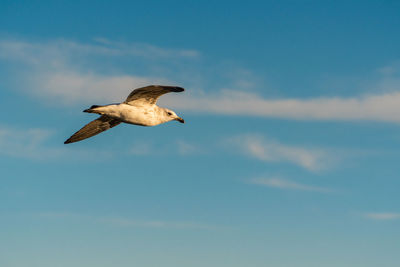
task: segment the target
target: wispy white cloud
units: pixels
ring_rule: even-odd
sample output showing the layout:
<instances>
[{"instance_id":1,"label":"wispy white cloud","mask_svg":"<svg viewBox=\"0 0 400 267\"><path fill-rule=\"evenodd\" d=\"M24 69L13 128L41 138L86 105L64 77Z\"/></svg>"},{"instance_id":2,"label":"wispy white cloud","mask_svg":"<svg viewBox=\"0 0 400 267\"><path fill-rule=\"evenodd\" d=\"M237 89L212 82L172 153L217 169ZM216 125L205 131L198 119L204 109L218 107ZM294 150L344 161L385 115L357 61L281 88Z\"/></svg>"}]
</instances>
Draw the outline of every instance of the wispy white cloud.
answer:
<instances>
[{"instance_id":1,"label":"wispy white cloud","mask_svg":"<svg viewBox=\"0 0 400 267\"><path fill-rule=\"evenodd\" d=\"M148 155L153 155L160 152L160 150L155 148L150 142L146 141L140 141L142 142L137 142L132 145L129 150L128 153L135 155L141 156Z\"/></svg>"},{"instance_id":2,"label":"wispy white cloud","mask_svg":"<svg viewBox=\"0 0 400 267\"><path fill-rule=\"evenodd\" d=\"M168 49L145 43L129 43L117 42L102 38L96 38L94 43L84 43L63 39L38 42L26 41L14 39L4 39L0 40L0 58L12 59L16 59L30 63L40 64L42 58L46 63L53 62L48 59L53 56L56 59L67 60L67 56L76 54L81 55L92 55L117 56L119 57L124 56L141 57L153 59L168 59L187 58L192 59L200 56L200 52L195 50L185 49Z\"/></svg>"},{"instance_id":3,"label":"wispy white cloud","mask_svg":"<svg viewBox=\"0 0 400 267\"><path fill-rule=\"evenodd\" d=\"M102 52L105 48L106 53L109 53L113 55L141 56L143 57L156 59L163 58L173 59L176 58L187 58L191 59L200 57L200 52L196 50L192 49L169 49L149 44L143 43L131 43L117 42L104 38L95 38L98 44L90 46L90 48L95 47ZM75 43L76 46L80 44Z\"/></svg>"},{"instance_id":4,"label":"wispy white cloud","mask_svg":"<svg viewBox=\"0 0 400 267\"><path fill-rule=\"evenodd\" d=\"M258 135L241 135L243 136L238 136L229 140L228 143L239 149L244 153L259 160L267 162L290 162L311 171L317 171L326 167L332 158L328 153L320 149L302 147L282 144L273 140L266 140Z\"/></svg>"},{"instance_id":5,"label":"wispy white cloud","mask_svg":"<svg viewBox=\"0 0 400 267\"><path fill-rule=\"evenodd\" d=\"M57 149L50 148L44 145L44 142L52 135L51 131L44 129L35 128L27 129L20 129L3 126L0 126L0 155L22 158L38 159L49 158L60 155L61 151Z\"/></svg>"},{"instance_id":6,"label":"wispy white cloud","mask_svg":"<svg viewBox=\"0 0 400 267\"><path fill-rule=\"evenodd\" d=\"M214 142L201 145L197 143L187 141L182 139L168 142L156 142L153 140L138 140L130 146L128 153L135 155L142 156L181 155L179 156L198 155L202 155L212 153L226 153L233 150L238 151L245 156L249 156L258 160L266 162L277 163L285 162L297 165L310 171L319 171L330 166L334 163L335 159L332 155L323 149L311 148L290 145L286 145L274 140L264 138L260 135L250 134L228 137Z\"/></svg>"},{"instance_id":7,"label":"wispy white cloud","mask_svg":"<svg viewBox=\"0 0 400 267\"><path fill-rule=\"evenodd\" d=\"M126 227L140 227L161 228L165 228L188 229L209 229L216 228L209 225L204 224L200 223L190 222L169 221L157 220L137 220L119 217L104 217L97 220L117 226Z\"/></svg>"},{"instance_id":8,"label":"wispy white cloud","mask_svg":"<svg viewBox=\"0 0 400 267\"><path fill-rule=\"evenodd\" d=\"M369 219L376 220L393 220L400 219L400 213L386 212L372 212L370 213L365 213L364 216Z\"/></svg>"},{"instance_id":9,"label":"wispy white cloud","mask_svg":"<svg viewBox=\"0 0 400 267\"><path fill-rule=\"evenodd\" d=\"M4 125L0 125L0 156L38 160L50 160L62 157L97 160L107 159L114 156L114 151L94 151L90 149L83 149L76 148L72 149L62 143L64 139L59 140L58 145L52 145L51 142L56 132L48 129L34 128L29 128L13 127ZM201 151L197 145L184 140L177 140L166 143L157 143L147 140L143 140L133 143L126 153L140 156L153 155L169 155L173 154L180 155L188 155L195 154ZM96 153L96 157L92 158L93 153Z\"/></svg>"},{"instance_id":10,"label":"wispy white cloud","mask_svg":"<svg viewBox=\"0 0 400 267\"><path fill-rule=\"evenodd\" d=\"M56 100L57 104L68 104L86 101L105 103L114 102L123 102L125 99L132 89L148 85L154 83L166 83L161 79L148 77L132 76L128 75L122 76L110 76L100 75L92 73L80 74L76 72L56 72L37 75L31 78L32 84L37 84L37 89L34 93L39 96L49 99Z\"/></svg>"},{"instance_id":11,"label":"wispy white cloud","mask_svg":"<svg viewBox=\"0 0 400 267\"><path fill-rule=\"evenodd\" d=\"M78 220L80 221L85 220L96 223L101 223L110 225L118 227L129 227L152 228L179 229L213 229L217 227L206 224L188 221L179 221L157 220L141 220L124 217L116 216L96 216L84 214L68 212L43 212L33 214L34 216L43 218L54 219L64 219Z\"/></svg>"},{"instance_id":12,"label":"wispy white cloud","mask_svg":"<svg viewBox=\"0 0 400 267\"><path fill-rule=\"evenodd\" d=\"M279 178L255 178L248 181L252 184L275 188L291 190L308 191L316 192L325 193L333 192L334 191L328 188L309 185L303 184L288 180Z\"/></svg>"},{"instance_id":13,"label":"wispy white cloud","mask_svg":"<svg viewBox=\"0 0 400 267\"><path fill-rule=\"evenodd\" d=\"M400 122L400 92L396 91L388 93L345 98L341 97L321 97L305 99L288 98L276 99L267 99L254 93L226 90L216 94L203 95L187 97L182 97L176 100L171 99L170 105L181 110L185 110L197 112L245 116L254 116L303 120L367 120L393 122ZM400 90L400 80L396 88Z\"/></svg>"},{"instance_id":14,"label":"wispy white cloud","mask_svg":"<svg viewBox=\"0 0 400 267\"><path fill-rule=\"evenodd\" d=\"M71 160L77 159L96 160L108 159L112 154L112 152L96 151L89 149L82 150L82 149L71 149L62 144L64 139L59 140L58 145L51 144L55 134L55 131L47 129L35 128L25 128L0 125L0 156L27 159L31 160L48 161L61 158L67 158ZM92 157L93 153L96 153L96 158Z\"/></svg>"},{"instance_id":15,"label":"wispy white cloud","mask_svg":"<svg viewBox=\"0 0 400 267\"><path fill-rule=\"evenodd\" d=\"M128 152L132 154L141 156L148 155L166 155L164 154L172 155L170 154L187 155L201 153L202 151L197 145L184 140L177 140L172 142L166 143L155 143L152 141L146 140L142 140L134 143L131 147Z\"/></svg>"},{"instance_id":16,"label":"wispy white cloud","mask_svg":"<svg viewBox=\"0 0 400 267\"><path fill-rule=\"evenodd\" d=\"M179 140L175 143L177 143L177 150L180 155L187 155L197 153L201 151L199 147L192 143L186 142L188 141L181 140Z\"/></svg>"},{"instance_id":17,"label":"wispy white cloud","mask_svg":"<svg viewBox=\"0 0 400 267\"><path fill-rule=\"evenodd\" d=\"M170 79L163 78L163 69L169 69L171 65L188 60L193 60L199 56L198 52L194 50L167 49L147 44L131 44L114 42L99 38L95 43L87 44L64 40L56 40L44 42L30 42L18 40L4 40L0 41L0 61L19 63L22 67L18 68L18 78L23 86L20 90L26 90L25 92L41 99L45 99L47 103L68 104L91 102L95 101L102 102L123 101L132 89L151 84L173 84ZM114 64L103 64L104 60L108 62L115 59L121 61L129 59L136 61L130 72L118 67Z\"/></svg>"}]
</instances>

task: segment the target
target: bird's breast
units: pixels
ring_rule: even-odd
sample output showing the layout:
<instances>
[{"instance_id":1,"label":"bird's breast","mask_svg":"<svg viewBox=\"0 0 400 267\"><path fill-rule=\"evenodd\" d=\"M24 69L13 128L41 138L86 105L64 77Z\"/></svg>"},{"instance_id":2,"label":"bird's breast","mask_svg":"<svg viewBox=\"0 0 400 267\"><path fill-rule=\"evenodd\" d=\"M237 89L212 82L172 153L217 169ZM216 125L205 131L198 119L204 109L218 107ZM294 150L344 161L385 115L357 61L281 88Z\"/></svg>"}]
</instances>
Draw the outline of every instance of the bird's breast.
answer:
<instances>
[{"instance_id":1,"label":"bird's breast","mask_svg":"<svg viewBox=\"0 0 400 267\"><path fill-rule=\"evenodd\" d=\"M145 126L153 126L159 124L157 117L157 114L154 107L138 106L133 106L125 104L120 104L119 111L119 116L122 121L127 123Z\"/></svg>"}]
</instances>

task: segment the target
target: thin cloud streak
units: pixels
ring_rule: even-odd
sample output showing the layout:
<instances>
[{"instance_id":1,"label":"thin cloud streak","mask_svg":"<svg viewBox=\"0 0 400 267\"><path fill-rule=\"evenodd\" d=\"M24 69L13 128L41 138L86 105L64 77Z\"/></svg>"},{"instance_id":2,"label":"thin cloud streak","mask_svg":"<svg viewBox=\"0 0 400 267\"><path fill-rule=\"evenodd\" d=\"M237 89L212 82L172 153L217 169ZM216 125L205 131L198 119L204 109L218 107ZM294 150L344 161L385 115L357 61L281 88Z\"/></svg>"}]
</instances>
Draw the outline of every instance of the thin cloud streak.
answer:
<instances>
[{"instance_id":1,"label":"thin cloud streak","mask_svg":"<svg viewBox=\"0 0 400 267\"><path fill-rule=\"evenodd\" d=\"M96 151L88 149L83 150L81 149L71 149L64 146L50 144L51 139L54 137L55 131L47 129L35 128L18 128L4 125L0 125L0 156L41 161L51 161L62 158L68 158L68 160L99 160L108 159L112 156L112 152ZM96 158L92 158L93 153L96 153ZM62 144L63 139L59 140L59 144Z\"/></svg>"},{"instance_id":2,"label":"thin cloud streak","mask_svg":"<svg viewBox=\"0 0 400 267\"><path fill-rule=\"evenodd\" d=\"M201 149L197 146L193 144L183 140L178 140L177 142L176 140L177 150L180 155L186 155L195 154L201 152Z\"/></svg>"},{"instance_id":3,"label":"thin cloud streak","mask_svg":"<svg viewBox=\"0 0 400 267\"><path fill-rule=\"evenodd\" d=\"M369 219L376 220L383 220L381 221L393 220L400 219L400 213L382 212L380 213L365 213L364 216Z\"/></svg>"},{"instance_id":4,"label":"thin cloud streak","mask_svg":"<svg viewBox=\"0 0 400 267\"><path fill-rule=\"evenodd\" d=\"M0 58L12 59L16 59L30 63L40 63L41 56L51 56L66 60L68 54L96 55L120 57L124 56L139 57L154 59L168 59L185 58L192 59L200 56L200 52L195 50L183 49L167 49L150 44L140 43L131 43L115 42L102 38L96 38L94 43L83 43L62 39L53 40L45 42L31 42L19 40L5 39L0 39Z\"/></svg>"},{"instance_id":5,"label":"thin cloud streak","mask_svg":"<svg viewBox=\"0 0 400 267\"><path fill-rule=\"evenodd\" d=\"M206 224L186 221L176 221L154 220L138 220L124 217L114 216L95 216L83 214L68 212L43 212L41 213L32 214L37 217L51 219L66 219L77 220L81 221L84 220L90 221L96 223L101 223L110 225L118 227L128 227L151 228L174 229L213 229L217 227Z\"/></svg>"},{"instance_id":6,"label":"thin cloud streak","mask_svg":"<svg viewBox=\"0 0 400 267\"><path fill-rule=\"evenodd\" d=\"M200 52L192 49L168 49L159 47L154 45L143 43L131 43L117 42L104 38L94 38L98 43L97 47L101 47L105 46L109 49L112 49L113 55L141 56L151 58L187 58L191 59L195 58L200 57Z\"/></svg>"},{"instance_id":7,"label":"thin cloud streak","mask_svg":"<svg viewBox=\"0 0 400 267\"><path fill-rule=\"evenodd\" d=\"M98 218L99 221L117 226L126 227L135 227L158 228L181 229L211 229L215 227L199 223L191 222L164 221L156 220L136 220L119 217L110 217L108 218Z\"/></svg>"},{"instance_id":8,"label":"thin cloud streak","mask_svg":"<svg viewBox=\"0 0 400 267\"><path fill-rule=\"evenodd\" d=\"M162 143L156 143L151 140L141 140L143 141L138 141L134 143L128 151L129 155L130 154L141 156L157 156L170 155L177 154L181 156L185 156L197 154L204 152L198 145L188 142L184 140L177 140L174 142L166 143L168 144Z\"/></svg>"},{"instance_id":9,"label":"thin cloud streak","mask_svg":"<svg viewBox=\"0 0 400 267\"><path fill-rule=\"evenodd\" d=\"M365 95L356 97L346 98L337 97L327 98L322 97L306 99L285 98L279 99L266 99L258 95L246 92L228 90L224 90L219 94L213 94L200 96L180 97L179 101L171 99L169 104L175 108L196 112L203 112L211 114L217 114L247 116L253 116L290 119L303 120L362 120L392 122L400 123L400 92L394 92L377 95ZM400 81L397 87L400 88Z\"/></svg>"},{"instance_id":10,"label":"thin cloud streak","mask_svg":"<svg viewBox=\"0 0 400 267\"><path fill-rule=\"evenodd\" d=\"M50 130L36 128L26 129L18 129L4 126L0 126L0 155L20 158L39 159L50 158L59 156L62 152L59 150L46 147L44 143L52 134Z\"/></svg>"},{"instance_id":11,"label":"thin cloud streak","mask_svg":"<svg viewBox=\"0 0 400 267\"><path fill-rule=\"evenodd\" d=\"M226 143L230 144L239 149L244 153L259 160L267 162L289 162L304 168L310 171L317 171L326 168L331 157L325 152L319 149L313 149L301 147L282 144L276 141L270 140L266 140L258 135L242 135L231 139Z\"/></svg>"},{"instance_id":12,"label":"thin cloud streak","mask_svg":"<svg viewBox=\"0 0 400 267\"><path fill-rule=\"evenodd\" d=\"M250 180L251 185L252 184L275 188L291 190L304 191L309 191L313 192L326 193L333 192L331 189L327 188L308 185L302 184L292 181L284 179L276 178L257 178Z\"/></svg>"}]
</instances>

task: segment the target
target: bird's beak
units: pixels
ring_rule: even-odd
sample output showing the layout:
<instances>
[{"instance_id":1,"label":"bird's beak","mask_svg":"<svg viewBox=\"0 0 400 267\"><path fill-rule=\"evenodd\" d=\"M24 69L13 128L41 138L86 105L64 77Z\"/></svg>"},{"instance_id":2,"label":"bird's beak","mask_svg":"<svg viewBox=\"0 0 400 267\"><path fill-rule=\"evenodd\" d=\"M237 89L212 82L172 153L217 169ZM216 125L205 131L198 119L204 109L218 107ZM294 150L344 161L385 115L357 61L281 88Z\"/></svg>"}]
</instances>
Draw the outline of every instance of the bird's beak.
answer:
<instances>
[{"instance_id":1,"label":"bird's beak","mask_svg":"<svg viewBox=\"0 0 400 267\"><path fill-rule=\"evenodd\" d=\"M176 120L180 122L181 123L185 123L184 119L183 119L179 117L174 120Z\"/></svg>"}]
</instances>

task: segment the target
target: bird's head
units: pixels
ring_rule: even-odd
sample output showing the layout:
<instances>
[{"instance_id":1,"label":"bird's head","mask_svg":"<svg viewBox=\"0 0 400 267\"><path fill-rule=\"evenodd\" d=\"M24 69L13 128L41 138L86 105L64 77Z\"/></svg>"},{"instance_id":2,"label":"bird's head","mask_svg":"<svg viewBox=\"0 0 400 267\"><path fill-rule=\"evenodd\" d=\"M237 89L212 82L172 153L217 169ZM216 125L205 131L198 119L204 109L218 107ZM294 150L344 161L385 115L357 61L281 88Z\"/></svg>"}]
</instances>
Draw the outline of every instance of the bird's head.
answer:
<instances>
[{"instance_id":1,"label":"bird's head","mask_svg":"<svg viewBox=\"0 0 400 267\"><path fill-rule=\"evenodd\" d=\"M184 123L184 120L175 113L174 111L164 108L164 113L165 111L164 115L167 119L167 121L170 121L175 120L181 122L179 123Z\"/></svg>"}]
</instances>

